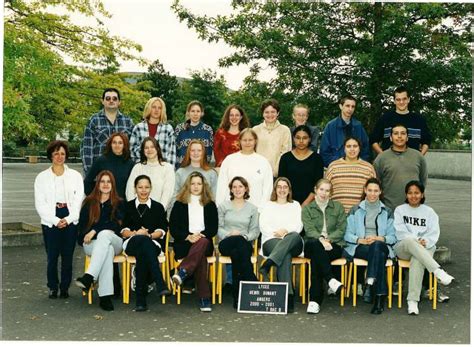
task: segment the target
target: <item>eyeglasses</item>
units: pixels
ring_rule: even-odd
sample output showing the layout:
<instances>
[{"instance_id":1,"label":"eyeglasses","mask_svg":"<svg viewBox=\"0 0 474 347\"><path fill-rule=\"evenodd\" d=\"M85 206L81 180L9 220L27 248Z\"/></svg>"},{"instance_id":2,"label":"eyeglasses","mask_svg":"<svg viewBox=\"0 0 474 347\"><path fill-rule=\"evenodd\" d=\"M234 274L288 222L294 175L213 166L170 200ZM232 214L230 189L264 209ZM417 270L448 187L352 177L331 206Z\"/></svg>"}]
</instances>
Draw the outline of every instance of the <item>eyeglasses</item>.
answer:
<instances>
[{"instance_id":1,"label":"eyeglasses","mask_svg":"<svg viewBox=\"0 0 474 347\"><path fill-rule=\"evenodd\" d=\"M113 97L109 96L106 96L105 99L106 101L110 101L110 100L114 101L118 101L118 97L116 96L111 96Z\"/></svg>"}]
</instances>

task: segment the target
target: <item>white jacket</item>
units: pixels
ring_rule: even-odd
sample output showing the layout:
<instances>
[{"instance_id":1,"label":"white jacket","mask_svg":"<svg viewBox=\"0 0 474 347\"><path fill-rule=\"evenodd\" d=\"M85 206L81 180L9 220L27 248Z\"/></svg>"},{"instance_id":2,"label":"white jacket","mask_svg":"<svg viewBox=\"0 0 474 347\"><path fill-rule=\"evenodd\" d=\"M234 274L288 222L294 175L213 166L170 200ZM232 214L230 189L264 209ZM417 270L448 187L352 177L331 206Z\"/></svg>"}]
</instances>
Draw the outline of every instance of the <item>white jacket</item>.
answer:
<instances>
[{"instance_id":1,"label":"white jacket","mask_svg":"<svg viewBox=\"0 0 474 347\"><path fill-rule=\"evenodd\" d=\"M55 176L51 167L37 174L34 185L35 207L41 219L41 224L46 225L49 227L56 226L60 220L56 215L55 187L54 180ZM77 224L78 222L81 206L84 196L84 190L83 179L80 173L75 170L70 169L64 164L64 178L66 201L69 211L69 215L65 218L68 224Z\"/></svg>"}]
</instances>

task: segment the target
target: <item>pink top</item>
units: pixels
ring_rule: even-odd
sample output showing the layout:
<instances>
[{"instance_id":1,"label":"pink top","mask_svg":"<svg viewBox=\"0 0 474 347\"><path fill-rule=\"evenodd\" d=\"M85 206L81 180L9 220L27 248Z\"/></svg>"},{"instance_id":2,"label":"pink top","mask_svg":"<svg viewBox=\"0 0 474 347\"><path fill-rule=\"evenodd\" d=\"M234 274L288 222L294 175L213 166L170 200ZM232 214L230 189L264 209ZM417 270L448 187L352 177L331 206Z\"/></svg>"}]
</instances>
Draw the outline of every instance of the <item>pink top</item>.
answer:
<instances>
[{"instance_id":1,"label":"pink top","mask_svg":"<svg viewBox=\"0 0 474 347\"><path fill-rule=\"evenodd\" d=\"M222 128L219 128L216 132L214 138L214 154L216 163L216 167L220 167L223 161L228 155L239 151L240 150L238 138L239 138L239 133L235 134L236 135L231 134Z\"/></svg>"}]
</instances>

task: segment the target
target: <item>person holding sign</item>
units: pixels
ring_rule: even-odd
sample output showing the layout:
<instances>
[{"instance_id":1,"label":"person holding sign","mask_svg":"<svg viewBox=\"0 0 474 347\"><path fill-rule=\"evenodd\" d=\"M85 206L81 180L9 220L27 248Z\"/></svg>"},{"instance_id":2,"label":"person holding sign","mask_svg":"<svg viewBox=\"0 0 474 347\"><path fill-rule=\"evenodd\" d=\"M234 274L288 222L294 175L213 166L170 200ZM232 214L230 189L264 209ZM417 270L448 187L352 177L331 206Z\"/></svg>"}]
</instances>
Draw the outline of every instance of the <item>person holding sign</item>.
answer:
<instances>
[{"instance_id":1,"label":"person holding sign","mask_svg":"<svg viewBox=\"0 0 474 347\"><path fill-rule=\"evenodd\" d=\"M240 281L257 281L256 275L254 274L251 261L252 251L252 241L256 240L260 233L258 221L258 211L256 206L246 200L249 199L249 185L246 179L237 175L229 182L230 197L230 201L226 200L219 205L219 225L218 236L220 240L219 245L219 250L222 255L231 257L232 263L232 287L234 302L234 308L237 308L237 302L238 298Z\"/></svg>"},{"instance_id":2,"label":"person holding sign","mask_svg":"<svg viewBox=\"0 0 474 347\"><path fill-rule=\"evenodd\" d=\"M271 266L277 266L277 276L278 282L284 282L288 283L288 313L294 312L294 292L292 284L291 268L292 258L300 254L303 249L303 241L299 234L302 231L301 208L300 204L292 199L292 191L290 181L284 177L279 177L275 182L270 201L262 207L259 221L262 234L262 247L263 255L267 257L265 262L259 270L265 277L270 270Z\"/></svg>"},{"instance_id":3,"label":"person holding sign","mask_svg":"<svg viewBox=\"0 0 474 347\"><path fill-rule=\"evenodd\" d=\"M310 296L307 313L312 314L318 314L324 297L323 279L327 281L330 291L337 294L342 288L342 283L334 277L331 266L331 261L341 257L342 253L342 249L345 245L344 234L346 227L346 216L343 205L336 201L330 199L332 188L332 184L325 178L318 180L314 188L315 198L313 202L303 208L302 214L302 218L305 231L305 244L304 248L305 256L311 260L311 279Z\"/></svg>"}]
</instances>

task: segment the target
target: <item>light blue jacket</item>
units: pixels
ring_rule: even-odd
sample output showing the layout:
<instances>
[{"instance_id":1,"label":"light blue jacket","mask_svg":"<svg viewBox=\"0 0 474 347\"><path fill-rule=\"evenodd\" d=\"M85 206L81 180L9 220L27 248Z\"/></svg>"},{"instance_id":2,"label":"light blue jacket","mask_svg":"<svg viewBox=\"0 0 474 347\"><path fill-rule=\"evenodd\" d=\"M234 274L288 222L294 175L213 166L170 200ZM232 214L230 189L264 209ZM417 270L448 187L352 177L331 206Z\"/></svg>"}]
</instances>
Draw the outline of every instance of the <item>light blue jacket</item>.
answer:
<instances>
[{"instance_id":1,"label":"light blue jacket","mask_svg":"<svg viewBox=\"0 0 474 347\"><path fill-rule=\"evenodd\" d=\"M354 256L357 245L357 238L365 238L365 220L367 212L366 209L366 201L364 200L350 210L347 220L346 230L345 232L344 239L347 243L345 250L352 258ZM378 214L376 220L376 227L377 235L385 237L385 241L389 249L389 257L394 259L394 253L392 247L397 241L395 234L393 215L390 209L388 208L381 202Z\"/></svg>"}]
</instances>

